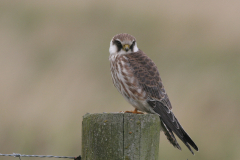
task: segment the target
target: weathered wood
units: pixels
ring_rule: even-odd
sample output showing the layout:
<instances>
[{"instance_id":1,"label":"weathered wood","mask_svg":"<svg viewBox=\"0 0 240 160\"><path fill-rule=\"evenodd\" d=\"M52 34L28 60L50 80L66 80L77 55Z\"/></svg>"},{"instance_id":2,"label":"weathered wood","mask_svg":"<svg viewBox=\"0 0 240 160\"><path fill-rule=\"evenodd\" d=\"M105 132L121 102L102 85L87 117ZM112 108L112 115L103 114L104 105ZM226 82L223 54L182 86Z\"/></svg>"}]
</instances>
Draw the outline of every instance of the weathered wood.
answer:
<instances>
[{"instance_id":1,"label":"weathered wood","mask_svg":"<svg viewBox=\"0 0 240 160\"><path fill-rule=\"evenodd\" d=\"M158 115L146 114L116 113L104 113L102 114L87 114L83 117L82 128L82 159L85 160L157 160L158 158L159 145L160 129L160 123Z\"/></svg>"}]
</instances>

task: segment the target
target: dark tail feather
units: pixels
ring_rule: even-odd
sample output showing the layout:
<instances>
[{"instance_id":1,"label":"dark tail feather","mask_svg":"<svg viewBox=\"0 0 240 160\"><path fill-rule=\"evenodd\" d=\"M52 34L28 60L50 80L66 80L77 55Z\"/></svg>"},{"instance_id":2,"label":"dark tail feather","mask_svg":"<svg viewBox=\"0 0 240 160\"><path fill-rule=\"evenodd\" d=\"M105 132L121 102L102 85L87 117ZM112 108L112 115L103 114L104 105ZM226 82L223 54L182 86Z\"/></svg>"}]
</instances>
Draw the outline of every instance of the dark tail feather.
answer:
<instances>
[{"instance_id":1,"label":"dark tail feather","mask_svg":"<svg viewBox=\"0 0 240 160\"><path fill-rule=\"evenodd\" d=\"M190 145L197 151L198 151L198 147L196 145L186 132L185 132L183 128L178 121L172 112L164 105L160 102L157 101L156 106L155 105L153 109L160 117L160 119L163 125L163 126L168 133L165 133L165 134L170 142L171 144L172 142L173 146L178 148L179 149L181 148L178 144L172 132L173 132L178 136L191 152L193 155L194 153L189 145Z\"/></svg>"},{"instance_id":2,"label":"dark tail feather","mask_svg":"<svg viewBox=\"0 0 240 160\"><path fill-rule=\"evenodd\" d=\"M184 128L180 128L182 129L182 132L186 133L182 135L184 136L182 137L178 136L187 147L191 152L194 156L194 153L189 145L189 144L196 150L198 150L197 146L195 144L192 140L183 129Z\"/></svg>"},{"instance_id":3,"label":"dark tail feather","mask_svg":"<svg viewBox=\"0 0 240 160\"><path fill-rule=\"evenodd\" d=\"M190 148L189 145L186 144L190 144L196 151L198 151L198 147L197 146L190 137L185 131L181 125L178 121L176 117L174 116L181 129L181 131L183 134L183 138L182 139L179 137L184 143L188 148ZM193 151L192 153L194 154Z\"/></svg>"},{"instance_id":4,"label":"dark tail feather","mask_svg":"<svg viewBox=\"0 0 240 160\"><path fill-rule=\"evenodd\" d=\"M161 123L163 130L164 133L167 138L172 145L180 150L182 150L175 137L173 133L171 132L173 131L169 131L165 124L161 121Z\"/></svg>"}]
</instances>

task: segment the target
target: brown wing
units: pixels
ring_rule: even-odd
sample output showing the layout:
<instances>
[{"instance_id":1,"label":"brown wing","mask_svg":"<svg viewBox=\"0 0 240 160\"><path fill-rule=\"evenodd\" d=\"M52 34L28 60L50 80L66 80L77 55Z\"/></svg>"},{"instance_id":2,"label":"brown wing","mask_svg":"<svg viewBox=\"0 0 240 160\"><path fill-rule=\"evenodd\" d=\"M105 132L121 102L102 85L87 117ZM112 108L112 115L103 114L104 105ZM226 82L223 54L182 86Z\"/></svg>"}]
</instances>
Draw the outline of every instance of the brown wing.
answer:
<instances>
[{"instance_id":1,"label":"brown wing","mask_svg":"<svg viewBox=\"0 0 240 160\"><path fill-rule=\"evenodd\" d=\"M193 154L194 154L192 150L189 145L189 144L196 150L198 150L198 147L196 145L184 130L174 115L171 110L172 108L171 104L163 86L162 83L159 73L156 66L151 59L146 56L140 49L138 52L135 52L127 55L131 67L134 74L137 78L140 84L148 95L147 100L148 103L153 109L160 117L161 121L165 127L165 134L173 145L179 149L181 149L181 148L177 142L172 132L174 132L183 142L188 148L191 152Z\"/></svg>"},{"instance_id":2,"label":"brown wing","mask_svg":"<svg viewBox=\"0 0 240 160\"><path fill-rule=\"evenodd\" d=\"M145 54L140 50L137 52L136 52L126 55L126 57L128 57L130 65L132 69L135 76L136 76L139 81L140 85L141 85L148 95L149 100L157 100L161 102L171 110L172 108L171 104L169 100L168 96L165 91L163 84L162 86L162 81L160 77L159 73L156 66L152 60Z\"/></svg>"}]
</instances>

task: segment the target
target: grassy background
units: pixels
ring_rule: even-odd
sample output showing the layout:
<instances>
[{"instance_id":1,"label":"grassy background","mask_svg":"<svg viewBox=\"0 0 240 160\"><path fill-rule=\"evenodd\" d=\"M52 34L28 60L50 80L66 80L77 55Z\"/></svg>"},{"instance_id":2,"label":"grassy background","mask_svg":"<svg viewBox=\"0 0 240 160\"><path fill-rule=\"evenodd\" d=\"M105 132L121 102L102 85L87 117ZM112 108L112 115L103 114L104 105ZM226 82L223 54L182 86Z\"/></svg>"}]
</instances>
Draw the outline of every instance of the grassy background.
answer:
<instances>
[{"instance_id":1,"label":"grassy background","mask_svg":"<svg viewBox=\"0 0 240 160\"><path fill-rule=\"evenodd\" d=\"M178 1L97 1L81 1L45 0L37 1L23 0L19 1L7 0L1 0L0 6L0 153L45 154L71 156L78 156L81 152L81 125L82 117L85 113L112 112L124 110L131 110L132 108L121 96L113 86L111 80L108 57L109 42L115 34L124 32L134 35L138 41L138 47L144 51L157 65L166 89L172 103L175 115L201 150L194 157L181 142L182 152L172 147L162 133L160 147L160 156L162 160L194 160L210 160L214 159L223 160L229 159L234 160L240 160L240 140L239 136L240 128L240 44L240 9L240 1L209 0L195 1L186 0ZM14 157L0 157L5 160L12 159Z\"/></svg>"}]
</instances>

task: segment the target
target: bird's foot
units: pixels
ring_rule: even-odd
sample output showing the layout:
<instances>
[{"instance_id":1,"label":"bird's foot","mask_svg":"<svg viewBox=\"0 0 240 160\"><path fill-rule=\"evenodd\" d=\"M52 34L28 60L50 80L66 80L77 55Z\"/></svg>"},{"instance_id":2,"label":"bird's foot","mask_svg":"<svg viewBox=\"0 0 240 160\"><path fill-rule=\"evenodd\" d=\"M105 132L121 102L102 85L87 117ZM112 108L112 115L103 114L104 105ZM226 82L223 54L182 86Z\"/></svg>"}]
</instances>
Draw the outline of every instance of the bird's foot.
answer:
<instances>
[{"instance_id":1,"label":"bird's foot","mask_svg":"<svg viewBox=\"0 0 240 160\"><path fill-rule=\"evenodd\" d=\"M127 113L140 114L145 114L143 112L139 112L136 108L134 111L126 111L123 113Z\"/></svg>"}]
</instances>

